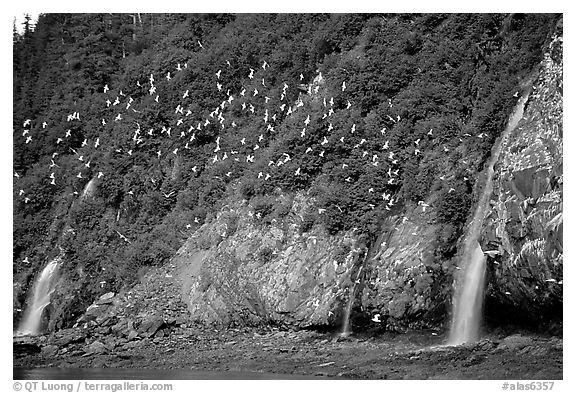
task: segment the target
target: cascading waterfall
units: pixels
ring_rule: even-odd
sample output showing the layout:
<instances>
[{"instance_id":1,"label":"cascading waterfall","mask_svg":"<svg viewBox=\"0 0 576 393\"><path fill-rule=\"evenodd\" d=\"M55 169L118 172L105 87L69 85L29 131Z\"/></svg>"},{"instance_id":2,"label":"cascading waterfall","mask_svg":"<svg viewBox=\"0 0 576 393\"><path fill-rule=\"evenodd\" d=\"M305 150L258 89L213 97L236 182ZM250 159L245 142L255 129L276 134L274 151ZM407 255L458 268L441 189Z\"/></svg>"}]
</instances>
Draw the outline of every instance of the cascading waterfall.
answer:
<instances>
[{"instance_id":1,"label":"cascading waterfall","mask_svg":"<svg viewBox=\"0 0 576 393\"><path fill-rule=\"evenodd\" d=\"M494 166L499 156L503 142L509 134L518 124L523 115L524 107L530 92L525 92L517 104L500 139L496 143L486 173L486 183L480 199L468 232L464 240L464 250L460 266L461 274L456 278L453 302L453 316L448 344L455 345L476 341L479 339L482 310L485 275L485 257L478 241L486 211L489 207L489 201L493 187Z\"/></svg>"},{"instance_id":2,"label":"cascading waterfall","mask_svg":"<svg viewBox=\"0 0 576 393\"><path fill-rule=\"evenodd\" d=\"M353 280L353 284L351 288L347 304L345 310L343 318L343 325L342 330L340 334L342 336L347 336L351 333L350 328L350 316L355 298L356 288L358 279L354 281ZM361 266L359 270L358 277L359 277L362 267Z\"/></svg>"},{"instance_id":3,"label":"cascading waterfall","mask_svg":"<svg viewBox=\"0 0 576 393\"><path fill-rule=\"evenodd\" d=\"M360 282L360 278L363 267L363 265L361 265L359 269L355 280L353 280L347 304L345 310L343 318L343 326L341 331L340 336L345 337L351 334L350 325L350 316L356 296L356 290L357 286ZM365 262L367 254L365 254L362 264Z\"/></svg>"},{"instance_id":4,"label":"cascading waterfall","mask_svg":"<svg viewBox=\"0 0 576 393\"><path fill-rule=\"evenodd\" d=\"M479 338L483 299L483 293L485 277L485 256L477 240L469 254L469 261L468 266L464 272L463 282L459 294L455 303L455 313L450 332L449 344L454 345L475 341Z\"/></svg>"},{"instance_id":5,"label":"cascading waterfall","mask_svg":"<svg viewBox=\"0 0 576 393\"><path fill-rule=\"evenodd\" d=\"M33 287L31 303L29 305L24 315L24 317L17 332L17 335L36 335L40 333L42 315L44 310L50 303L50 295L54 292L56 281L56 274L61 258L60 256L51 261L43 270L35 282Z\"/></svg>"}]
</instances>

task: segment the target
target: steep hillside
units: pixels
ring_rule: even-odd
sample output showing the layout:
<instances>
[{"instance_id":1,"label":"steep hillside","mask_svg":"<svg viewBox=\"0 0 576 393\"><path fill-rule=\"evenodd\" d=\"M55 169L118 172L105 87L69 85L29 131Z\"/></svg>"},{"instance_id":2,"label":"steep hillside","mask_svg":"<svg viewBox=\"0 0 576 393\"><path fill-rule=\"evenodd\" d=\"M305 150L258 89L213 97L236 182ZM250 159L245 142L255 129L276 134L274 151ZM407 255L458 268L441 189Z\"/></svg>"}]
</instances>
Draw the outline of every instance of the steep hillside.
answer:
<instances>
[{"instance_id":1,"label":"steep hillside","mask_svg":"<svg viewBox=\"0 0 576 393\"><path fill-rule=\"evenodd\" d=\"M128 290L151 269L172 261L182 275L181 287L193 319L212 324L283 324L300 327L333 326L341 323L343 308L352 292L355 324L366 324L375 312L387 317L389 327L436 326L445 321L458 241L475 200L479 174L517 99L514 94L542 59L559 16L514 14L354 15L81 15L42 14L36 28L14 38L14 319L18 322L33 280L48 261L64 250L59 283L47 313L51 330L73 325L94 300L106 292Z\"/></svg>"}]
</instances>

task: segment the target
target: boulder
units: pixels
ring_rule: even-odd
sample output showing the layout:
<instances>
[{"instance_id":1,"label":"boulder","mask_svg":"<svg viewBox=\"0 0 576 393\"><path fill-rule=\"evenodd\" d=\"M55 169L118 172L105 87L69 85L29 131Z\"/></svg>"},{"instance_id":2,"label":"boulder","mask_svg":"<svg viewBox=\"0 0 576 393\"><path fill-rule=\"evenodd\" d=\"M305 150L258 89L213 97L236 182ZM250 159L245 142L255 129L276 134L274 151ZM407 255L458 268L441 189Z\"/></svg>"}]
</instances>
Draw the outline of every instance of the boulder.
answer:
<instances>
[{"instance_id":1,"label":"boulder","mask_svg":"<svg viewBox=\"0 0 576 393\"><path fill-rule=\"evenodd\" d=\"M152 315L143 320L138 329L138 334L144 337L153 337L156 333L160 329L165 326L165 322L163 318L157 315Z\"/></svg>"},{"instance_id":2,"label":"boulder","mask_svg":"<svg viewBox=\"0 0 576 393\"><path fill-rule=\"evenodd\" d=\"M70 344L84 342L87 336L87 332L81 329L77 328L71 328L67 329L62 329L53 333L48 339L48 343L55 345L61 348L70 345Z\"/></svg>"},{"instance_id":3,"label":"boulder","mask_svg":"<svg viewBox=\"0 0 576 393\"><path fill-rule=\"evenodd\" d=\"M108 352L108 349L105 344L99 341L95 341L93 342L87 346L86 346L84 350L86 354L100 354Z\"/></svg>"},{"instance_id":4,"label":"boulder","mask_svg":"<svg viewBox=\"0 0 576 393\"><path fill-rule=\"evenodd\" d=\"M57 355L59 350L59 347L56 345L45 345L41 350L41 354L46 357L53 357Z\"/></svg>"},{"instance_id":5,"label":"boulder","mask_svg":"<svg viewBox=\"0 0 576 393\"><path fill-rule=\"evenodd\" d=\"M113 302L113 298L115 297L115 293L113 292L109 292L99 297L101 298L99 298L96 303L96 304L100 305L105 304L112 304Z\"/></svg>"},{"instance_id":6,"label":"boulder","mask_svg":"<svg viewBox=\"0 0 576 393\"><path fill-rule=\"evenodd\" d=\"M138 333L134 330L132 330L128 333L127 340L130 341L131 341L137 338L138 337Z\"/></svg>"},{"instance_id":7,"label":"boulder","mask_svg":"<svg viewBox=\"0 0 576 393\"><path fill-rule=\"evenodd\" d=\"M526 347L534 344L534 340L532 338L520 335L521 334L517 334L506 337L501 341L498 347L500 349L505 349L514 351L522 349Z\"/></svg>"}]
</instances>

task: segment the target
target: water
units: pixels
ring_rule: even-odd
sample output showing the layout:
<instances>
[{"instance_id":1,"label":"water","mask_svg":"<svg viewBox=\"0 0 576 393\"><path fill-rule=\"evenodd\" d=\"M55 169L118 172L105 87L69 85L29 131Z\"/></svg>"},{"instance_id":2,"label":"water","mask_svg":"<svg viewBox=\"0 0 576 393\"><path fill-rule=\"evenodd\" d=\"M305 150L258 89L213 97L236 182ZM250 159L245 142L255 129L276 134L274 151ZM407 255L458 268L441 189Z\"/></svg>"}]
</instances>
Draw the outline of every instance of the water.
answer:
<instances>
[{"instance_id":1,"label":"water","mask_svg":"<svg viewBox=\"0 0 576 393\"><path fill-rule=\"evenodd\" d=\"M13 367L13 379L18 380L128 380L263 380L294 379L298 380L307 379L325 379L318 376L291 374L282 374L249 370L228 370L224 371L204 370L178 369L149 369L127 368L55 368L49 367L45 368Z\"/></svg>"},{"instance_id":2,"label":"water","mask_svg":"<svg viewBox=\"0 0 576 393\"><path fill-rule=\"evenodd\" d=\"M356 288L360 280L359 280L363 266L360 266L356 279L353 283L350 292L343 319L343 327L340 336L345 337L351 334L350 323L350 316L353 306L355 300ZM364 259L366 259L366 255Z\"/></svg>"},{"instance_id":3,"label":"water","mask_svg":"<svg viewBox=\"0 0 576 393\"><path fill-rule=\"evenodd\" d=\"M32 298L26 311L23 319L17 332L18 335L36 335L40 333L42 314L45 308L50 302L50 296L55 289L56 279L56 273L61 257L57 257L50 262L43 270L33 286Z\"/></svg>"},{"instance_id":4,"label":"water","mask_svg":"<svg viewBox=\"0 0 576 393\"><path fill-rule=\"evenodd\" d=\"M486 171L486 183L469 229L464 240L464 250L461 262L461 275L456 279L453 303L453 316L448 345L457 345L470 342L479 340L482 311L485 274L485 258L478 242L481 232L483 220L486 212L489 207L489 200L492 193L493 185L494 166L500 154L503 142L509 134L518 124L523 115L524 106L529 96L529 92L525 92L517 104L500 139L493 148L492 155Z\"/></svg>"},{"instance_id":5,"label":"water","mask_svg":"<svg viewBox=\"0 0 576 393\"><path fill-rule=\"evenodd\" d=\"M468 342L473 342L479 340L483 298L483 290L485 278L485 256L480 246L477 241L469 255L469 264L464 273L465 274L463 284L456 304L455 313L450 332L449 342L452 346Z\"/></svg>"}]
</instances>

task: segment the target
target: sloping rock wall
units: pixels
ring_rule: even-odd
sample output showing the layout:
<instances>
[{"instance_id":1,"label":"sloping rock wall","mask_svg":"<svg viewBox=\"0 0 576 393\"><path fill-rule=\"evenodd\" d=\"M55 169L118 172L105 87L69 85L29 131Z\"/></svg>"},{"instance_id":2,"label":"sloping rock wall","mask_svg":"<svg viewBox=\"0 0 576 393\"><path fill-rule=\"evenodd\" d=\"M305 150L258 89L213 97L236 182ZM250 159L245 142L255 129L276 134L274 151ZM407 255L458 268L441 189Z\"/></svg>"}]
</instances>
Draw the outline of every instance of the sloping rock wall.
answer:
<instances>
[{"instance_id":1,"label":"sloping rock wall","mask_svg":"<svg viewBox=\"0 0 576 393\"><path fill-rule=\"evenodd\" d=\"M562 37L559 31L554 37L541 65L539 77L534 85L521 122L504 143L502 152L496 166L490 214L485 218L481 242L483 249L488 256L489 278L487 297L488 306L497 303L506 305L517 313L537 319L561 308L562 301L563 227L563 149L562 122L563 104Z\"/></svg>"},{"instance_id":2,"label":"sloping rock wall","mask_svg":"<svg viewBox=\"0 0 576 393\"><path fill-rule=\"evenodd\" d=\"M388 329L401 330L407 326L424 327L433 322L438 322L437 314L443 314L443 299L441 282L448 272L434 260L436 232L440 229L439 225L426 219L430 212L417 207L404 217L390 217L383 227L384 232L375 246L374 256L368 259L364 291L362 293L362 307L370 314L380 314L382 322Z\"/></svg>"},{"instance_id":3,"label":"sloping rock wall","mask_svg":"<svg viewBox=\"0 0 576 393\"><path fill-rule=\"evenodd\" d=\"M217 325L272 324L306 327L321 325L338 325L342 316L342 309L349 293L352 272L359 263L363 250L355 235L351 233L335 236L328 236L315 229L307 233L300 233L301 216L310 200L298 194L292 202L290 213L282 220L263 223L254 214L251 207L243 202L227 207L210 223L203 226L189 239L173 261L181 270L183 296L194 321Z\"/></svg>"}]
</instances>

